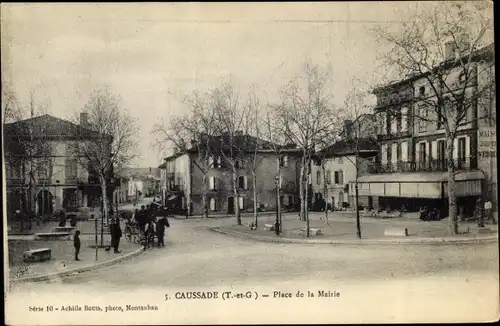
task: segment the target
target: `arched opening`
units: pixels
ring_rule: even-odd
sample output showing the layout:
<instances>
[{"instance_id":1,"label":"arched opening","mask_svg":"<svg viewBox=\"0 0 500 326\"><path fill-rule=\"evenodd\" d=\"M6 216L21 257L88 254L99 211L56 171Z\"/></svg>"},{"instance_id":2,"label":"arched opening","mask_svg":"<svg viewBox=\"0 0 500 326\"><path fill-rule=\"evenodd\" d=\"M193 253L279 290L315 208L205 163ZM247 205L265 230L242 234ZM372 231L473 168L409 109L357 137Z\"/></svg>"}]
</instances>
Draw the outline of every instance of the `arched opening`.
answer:
<instances>
[{"instance_id":1,"label":"arched opening","mask_svg":"<svg viewBox=\"0 0 500 326\"><path fill-rule=\"evenodd\" d=\"M51 192L47 190L41 190L37 195L37 197L38 215L42 216L48 214L52 214L53 212L53 196Z\"/></svg>"}]
</instances>

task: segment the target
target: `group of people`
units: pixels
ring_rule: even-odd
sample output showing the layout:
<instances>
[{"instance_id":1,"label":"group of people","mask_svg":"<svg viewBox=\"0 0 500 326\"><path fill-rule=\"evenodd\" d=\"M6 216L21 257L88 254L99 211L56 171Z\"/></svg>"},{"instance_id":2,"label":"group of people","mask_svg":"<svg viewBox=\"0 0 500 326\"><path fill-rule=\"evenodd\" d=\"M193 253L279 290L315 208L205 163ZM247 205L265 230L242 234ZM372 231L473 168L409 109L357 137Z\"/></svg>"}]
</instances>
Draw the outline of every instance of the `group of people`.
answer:
<instances>
[{"instance_id":1,"label":"group of people","mask_svg":"<svg viewBox=\"0 0 500 326\"><path fill-rule=\"evenodd\" d=\"M145 239L146 248L153 244L155 235L156 237L158 246L164 246L164 237L166 228L170 226L167 217L169 214L168 210L161 206L153 202L151 205L142 205L140 210L136 209L133 215L127 223L131 227L138 229L142 239Z\"/></svg>"}]
</instances>

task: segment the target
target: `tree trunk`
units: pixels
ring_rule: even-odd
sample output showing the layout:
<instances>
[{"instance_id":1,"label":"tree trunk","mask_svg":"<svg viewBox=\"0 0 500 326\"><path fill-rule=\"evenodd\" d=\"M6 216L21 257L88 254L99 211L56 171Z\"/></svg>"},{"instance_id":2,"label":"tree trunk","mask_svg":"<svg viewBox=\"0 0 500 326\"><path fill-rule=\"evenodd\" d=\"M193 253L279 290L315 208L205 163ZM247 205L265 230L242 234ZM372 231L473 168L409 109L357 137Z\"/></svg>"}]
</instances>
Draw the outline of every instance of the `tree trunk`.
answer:
<instances>
[{"instance_id":1,"label":"tree trunk","mask_svg":"<svg viewBox=\"0 0 500 326\"><path fill-rule=\"evenodd\" d=\"M102 202L102 206L101 227L101 232L100 245L103 246L104 240L104 220L108 218L107 200L106 181L104 177L101 177L101 182Z\"/></svg>"},{"instance_id":2,"label":"tree trunk","mask_svg":"<svg viewBox=\"0 0 500 326\"><path fill-rule=\"evenodd\" d=\"M257 192L256 186L257 184L257 177L255 169L253 172L252 170L253 176L253 198L254 214L254 218L255 222L254 223L256 228L258 225L258 211Z\"/></svg>"},{"instance_id":3,"label":"tree trunk","mask_svg":"<svg viewBox=\"0 0 500 326\"><path fill-rule=\"evenodd\" d=\"M357 234L357 238L360 239L362 238L361 231L360 219L359 204L359 192L357 179L356 177L355 184L355 194L356 218Z\"/></svg>"},{"instance_id":4,"label":"tree trunk","mask_svg":"<svg viewBox=\"0 0 500 326\"><path fill-rule=\"evenodd\" d=\"M232 177L234 193L234 198L235 204L234 202L235 213L237 221L237 225L242 225L239 204L239 190L238 185L237 172L235 168L233 167Z\"/></svg>"},{"instance_id":5,"label":"tree trunk","mask_svg":"<svg viewBox=\"0 0 500 326\"><path fill-rule=\"evenodd\" d=\"M322 163L323 182L323 195L325 202L324 210L325 212L325 222L328 226L329 223L328 218L328 189L327 182L325 165L323 164Z\"/></svg>"},{"instance_id":6,"label":"tree trunk","mask_svg":"<svg viewBox=\"0 0 500 326\"><path fill-rule=\"evenodd\" d=\"M304 213L304 207L305 209L304 200L304 176L303 178L304 172L304 161L302 161L299 178L299 189L300 207L299 216L300 220L304 220L305 222Z\"/></svg>"},{"instance_id":7,"label":"tree trunk","mask_svg":"<svg viewBox=\"0 0 500 326\"><path fill-rule=\"evenodd\" d=\"M305 190L305 212L306 230L306 237L310 237L310 230L309 211L308 202L309 174L309 167L310 161L309 159L306 163L306 168L305 166L306 174L305 172L306 177L305 182L306 183Z\"/></svg>"},{"instance_id":8,"label":"tree trunk","mask_svg":"<svg viewBox=\"0 0 500 326\"><path fill-rule=\"evenodd\" d=\"M447 136L447 149L448 181L448 192L449 206L448 213L449 211L450 230L453 235L458 235L458 221L456 200L455 183L455 170L453 156L453 145L454 137Z\"/></svg>"},{"instance_id":9,"label":"tree trunk","mask_svg":"<svg viewBox=\"0 0 500 326\"><path fill-rule=\"evenodd\" d=\"M278 184L276 187L276 198L277 210L279 225L279 229L280 233L282 232L283 228L282 224L281 203L280 197L281 193L281 187L282 185L280 184L281 178L281 173L280 160L278 157L277 162L277 174L278 178L277 182Z\"/></svg>"},{"instance_id":10,"label":"tree trunk","mask_svg":"<svg viewBox=\"0 0 500 326\"><path fill-rule=\"evenodd\" d=\"M206 182L207 180L207 176L208 175L204 174L202 180L202 204L203 210L202 217L204 218L208 218L208 211L207 192Z\"/></svg>"}]
</instances>

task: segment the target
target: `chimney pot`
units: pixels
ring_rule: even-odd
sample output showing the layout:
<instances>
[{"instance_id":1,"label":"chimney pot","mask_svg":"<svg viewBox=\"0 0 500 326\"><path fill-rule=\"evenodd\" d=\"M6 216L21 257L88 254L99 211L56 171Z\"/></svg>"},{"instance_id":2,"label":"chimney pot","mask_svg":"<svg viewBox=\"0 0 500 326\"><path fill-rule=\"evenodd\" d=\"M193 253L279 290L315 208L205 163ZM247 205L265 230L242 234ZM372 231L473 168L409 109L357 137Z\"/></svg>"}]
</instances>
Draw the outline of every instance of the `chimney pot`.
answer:
<instances>
[{"instance_id":1,"label":"chimney pot","mask_svg":"<svg viewBox=\"0 0 500 326\"><path fill-rule=\"evenodd\" d=\"M445 52L444 50L445 60L453 58L455 55L455 44L453 41L449 41L444 44Z\"/></svg>"},{"instance_id":2,"label":"chimney pot","mask_svg":"<svg viewBox=\"0 0 500 326\"><path fill-rule=\"evenodd\" d=\"M88 123L88 113L83 112L81 113L80 114L80 124L83 125L87 125Z\"/></svg>"}]
</instances>

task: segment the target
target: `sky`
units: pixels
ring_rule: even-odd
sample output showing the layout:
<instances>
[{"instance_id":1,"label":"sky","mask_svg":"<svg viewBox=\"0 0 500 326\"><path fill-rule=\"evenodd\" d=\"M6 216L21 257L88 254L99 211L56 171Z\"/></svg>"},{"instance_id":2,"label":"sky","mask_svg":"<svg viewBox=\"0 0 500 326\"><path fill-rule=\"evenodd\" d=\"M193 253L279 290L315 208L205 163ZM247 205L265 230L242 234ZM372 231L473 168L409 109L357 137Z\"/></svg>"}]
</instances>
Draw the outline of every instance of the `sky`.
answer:
<instances>
[{"instance_id":1,"label":"sky","mask_svg":"<svg viewBox=\"0 0 500 326\"><path fill-rule=\"evenodd\" d=\"M252 3L100 4L2 4L2 83L13 88L21 103L27 103L31 91L39 103L47 103L47 113L66 119L73 118L76 111L82 110L92 90L107 86L120 96L122 107L134 117L139 127L139 158L131 164L140 167L158 166L166 153L159 153L151 147L154 139L150 133L155 123L186 111L181 99L195 90L203 91L218 85L222 79L235 80L242 91L254 84L263 89L271 101L276 95L277 89L298 74L305 60L324 67L331 73L334 102L342 103L354 79L370 83L381 73L376 62L377 45L369 30L375 23L398 23L409 4L394 2L340 3Z\"/></svg>"}]
</instances>

